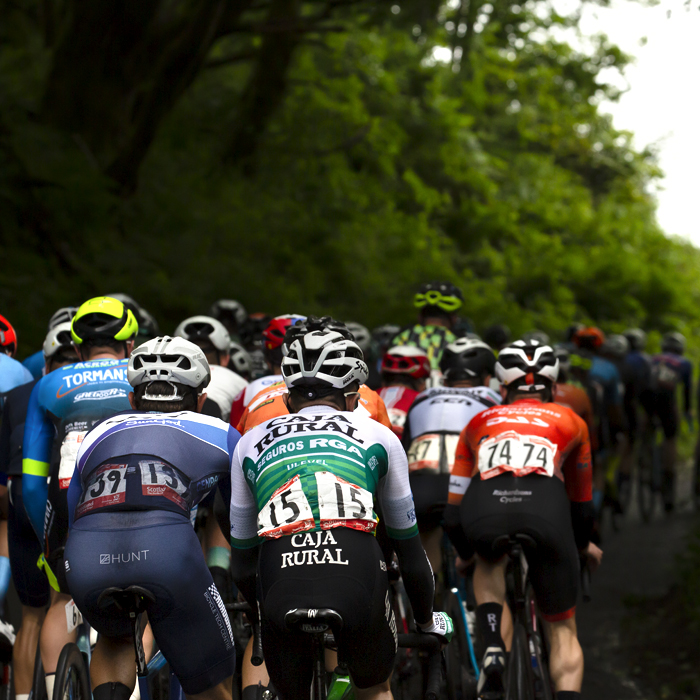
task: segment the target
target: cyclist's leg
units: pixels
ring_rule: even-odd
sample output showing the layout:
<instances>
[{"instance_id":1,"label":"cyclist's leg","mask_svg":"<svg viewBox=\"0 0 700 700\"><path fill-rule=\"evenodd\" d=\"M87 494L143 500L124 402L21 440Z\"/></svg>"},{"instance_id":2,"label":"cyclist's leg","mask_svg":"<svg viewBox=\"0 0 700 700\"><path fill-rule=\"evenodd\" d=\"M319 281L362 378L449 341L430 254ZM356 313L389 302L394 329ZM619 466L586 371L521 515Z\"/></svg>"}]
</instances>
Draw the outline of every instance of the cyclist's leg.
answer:
<instances>
[{"instance_id":1,"label":"cyclist's leg","mask_svg":"<svg viewBox=\"0 0 700 700\"><path fill-rule=\"evenodd\" d=\"M77 641L77 631L68 632L65 608L72 598L69 594L51 590L51 602L41 629L40 638L41 655L47 682L47 693L50 697L53 690L56 669L61 651L66 644Z\"/></svg>"},{"instance_id":2,"label":"cyclist's leg","mask_svg":"<svg viewBox=\"0 0 700 700\"><path fill-rule=\"evenodd\" d=\"M270 679L265 662L259 666L254 666L251 661L254 638L251 636L245 650L242 665L242 676L241 680L242 690L242 700L258 700L257 695L257 689L259 684L264 690L269 685Z\"/></svg>"},{"instance_id":3,"label":"cyclist's leg","mask_svg":"<svg viewBox=\"0 0 700 700\"><path fill-rule=\"evenodd\" d=\"M584 667L583 651L577 637L575 617L555 622L544 622L550 650L549 657L549 672L557 692L568 691L581 692Z\"/></svg>"},{"instance_id":4,"label":"cyclist's leg","mask_svg":"<svg viewBox=\"0 0 700 700\"><path fill-rule=\"evenodd\" d=\"M132 636L110 637L101 634L93 650L90 665L91 683L93 690L101 685L111 683L122 683L133 691L136 681L136 673L134 644Z\"/></svg>"},{"instance_id":5,"label":"cyclist's leg","mask_svg":"<svg viewBox=\"0 0 700 700\"><path fill-rule=\"evenodd\" d=\"M674 490L677 444L677 436L679 424L677 399L675 393L669 392L657 393L658 409L658 414L664 434L664 439L661 452L663 476L662 489L665 511L670 512L674 507Z\"/></svg>"},{"instance_id":6,"label":"cyclist's leg","mask_svg":"<svg viewBox=\"0 0 700 700\"><path fill-rule=\"evenodd\" d=\"M360 689L353 685L356 700L392 700L393 697L391 691L389 678L383 683L364 689Z\"/></svg>"},{"instance_id":7,"label":"cyclist's leg","mask_svg":"<svg viewBox=\"0 0 700 700\"><path fill-rule=\"evenodd\" d=\"M9 502L8 517L8 544L13 581L22 606L22 621L18 631L13 649L13 670L16 694L20 696L29 694L32 685L34 664L39 636L49 598L49 587L46 577L36 564L41 552L41 547L27 516L22 497L22 476L12 476L8 483Z\"/></svg>"}]
</instances>

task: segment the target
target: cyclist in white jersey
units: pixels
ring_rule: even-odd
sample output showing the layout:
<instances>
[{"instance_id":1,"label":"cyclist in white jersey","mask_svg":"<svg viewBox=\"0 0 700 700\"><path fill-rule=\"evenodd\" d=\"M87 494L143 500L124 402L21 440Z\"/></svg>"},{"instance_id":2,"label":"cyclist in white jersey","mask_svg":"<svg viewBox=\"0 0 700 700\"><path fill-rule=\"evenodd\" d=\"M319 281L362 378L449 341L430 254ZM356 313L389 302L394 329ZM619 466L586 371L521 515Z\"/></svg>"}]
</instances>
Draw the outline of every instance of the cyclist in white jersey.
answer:
<instances>
[{"instance_id":1,"label":"cyclist in white jersey","mask_svg":"<svg viewBox=\"0 0 700 700\"><path fill-rule=\"evenodd\" d=\"M461 338L446 346L439 365L444 377L444 386L429 388L416 397L406 418L402 442L407 451L411 484L421 538L434 570L441 570L442 521L447 499L450 472L454 461L459 434L475 415L488 408L501 403L501 397L488 386L494 371L495 356L490 347L479 339Z\"/></svg>"},{"instance_id":2,"label":"cyclist in white jersey","mask_svg":"<svg viewBox=\"0 0 700 700\"><path fill-rule=\"evenodd\" d=\"M418 535L405 455L393 431L354 411L359 385L367 379L367 368L358 345L334 330L313 331L291 343L281 369L289 392L286 399L290 413L267 421L247 432L232 454L231 542L234 579L248 601L257 599L261 610L263 650L271 679L281 699L308 698L312 667L309 637L285 629L285 614L295 608L332 608L343 616L342 630L337 630L338 655L349 667L357 700L390 696L389 680L397 649L396 622L390 608L386 562L375 537L377 499L382 505L382 517L398 557L404 582L420 630L449 638L453 627L447 615L432 612L433 576Z\"/></svg>"}]
</instances>

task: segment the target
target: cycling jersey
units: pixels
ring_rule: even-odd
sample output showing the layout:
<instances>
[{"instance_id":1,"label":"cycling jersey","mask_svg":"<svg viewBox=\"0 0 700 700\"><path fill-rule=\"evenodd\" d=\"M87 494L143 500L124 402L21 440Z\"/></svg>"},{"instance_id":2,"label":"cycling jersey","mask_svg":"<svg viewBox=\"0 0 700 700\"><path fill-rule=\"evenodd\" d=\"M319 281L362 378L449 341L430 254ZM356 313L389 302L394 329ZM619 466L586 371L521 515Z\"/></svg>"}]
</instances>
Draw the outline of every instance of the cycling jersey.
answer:
<instances>
[{"instance_id":1,"label":"cycling jersey","mask_svg":"<svg viewBox=\"0 0 700 700\"><path fill-rule=\"evenodd\" d=\"M236 395L231 406L230 418L230 422L234 427L238 425L246 408L257 394L274 384L280 383L280 375L266 375L250 382Z\"/></svg>"},{"instance_id":2,"label":"cycling jersey","mask_svg":"<svg viewBox=\"0 0 700 700\"><path fill-rule=\"evenodd\" d=\"M652 356L651 379L651 387L656 393L674 392L680 383L683 387L685 413L691 410L692 365L688 359L674 353L662 353Z\"/></svg>"},{"instance_id":3,"label":"cycling jersey","mask_svg":"<svg viewBox=\"0 0 700 700\"><path fill-rule=\"evenodd\" d=\"M45 358L42 350L39 350L22 361L22 365L30 372L35 379L39 379L43 376L45 368Z\"/></svg>"},{"instance_id":4,"label":"cycling jersey","mask_svg":"<svg viewBox=\"0 0 700 700\"><path fill-rule=\"evenodd\" d=\"M225 502L228 498L229 456L227 439L234 446L240 436L236 430L218 419L188 411L174 413L157 413L135 412L121 413L104 420L92 429L82 441L68 495L68 508L71 522L92 513L128 510L167 510L189 517L190 511L217 485L224 488Z\"/></svg>"},{"instance_id":5,"label":"cycling jersey","mask_svg":"<svg viewBox=\"0 0 700 700\"><path fill-rule=\"evenodd\" d=\"M104 418L130 408L128 397L131 387L127 380L127 360L100 359L63 366L40 379L32 391L25 426L23 454L23 488L26 507L34 528L42 539L45 533L44 521L48 495L47 478L51 472L51 511L46 524L47 531L59 512L60 528L64 538L67 531L67 514L65 510L65 493L70 483L80 443L91 427Z\"/></svg>"},{"instance_id":6,"label":"cycling jersey","mask_svg":"<svg viewBox=\"0 0 700 700\"><path fill-rule=\"evenodd\" d=\"M252 428L278 416L287 415L288 411L283 396L288 393L287 388L283 381L278 381L257 394L246 408L237 426L238 430L242 435ZM365 385L359 387L359 399L356 411L362 415L367 415L383 425L392 428L384 403L378 394Z\"/></svg>"},{"instance_id":7,"label":"cycling jersey","mask_svg":"<svg viewBox=\"0 0 700 700\"><path fill-rule=\"evenodd\" d=\"M433 387L422 392L415 400L407 416L402 441L409 454L409 469L413 471L429 468L448 473L453 463L457 442L457 437L474 416L486 409L501 403L501 396L486 386L465 388L451 387ZM452 438L443 436L456 436Z\"/></svg>"},{"instance_id":8,"label":"cycling jersey","mask_svg":"<svg viewBox=\"0 0 700 700\"><path fill-rule=\"evenodd\" d=\"M454 467L450 478L449 503L455 505L460 503L473 478L478 476L484 481L509 471L516 477L534 473L544 477L555 477L565 482L568 498L574 502L587 502L592 500L590 444L587 427L583 420L567 407L551 403L543 403L535 399L521 399L511 404L493 407L477 415L460 434Z\"/></svg>"},{"instance_id":9,"label":"cycling jersey","mask_svg":"<svg viewBox=\"0 0 700 700\"><path fill-rule=\"evenodd\" d=\"M235 398L248 384L246 380L236 373L225 367L217 365L210 365L211 379L209 384L206 388L207 397L211 399L219 406L221 418L228 422L232 404Z\"/></svg>"},{"instance_id":10,"label":"cycling jersey","mask_svg":"<svg viewBox=\"0 0 700 700\"><path fill-rule=\"evenodd\" d=\"M18 386L31 382L33 378L30 372L19 362L5 354L0 352L0 409L4 400L3 395Z\"/></svg>"},{"instance_id":11,"label":"cycling jersey","mask_svg":"<svg viewBox=\"0 0 700 700\"><path fill-rule=\"evenodd\" d=\"M402 436L407 414L413 402L420 393L408 387L397 385L399 386L384 387L379 389L378 394L384 402L391 424L392 429L400 439Z\"/></svg>"},{"instance_id":12,"label":"cycling jersey","mask_svg":"<svg viewBox=\"0 0 700 700\"><path fill-rule=\"evenodd\" d=\"M588 429L591 448L594 452L597 445L593 411L589 397L585 390L578 386L568 383L556 383L554 391L554 402L567 407L571 409L584 420Z\"/></svg>"},{"instance_id":13,"label":"cycling jersey","mask_svg":"<svg viewBox=\"0 0 700 700\"><path fill-rule=\"evenodd\" d=\"M392 346L401 346L406 345L418 347L425 350L430 360L432 370L439 370L439 365L443 350L449 344L455 341L456 337L453 332L444 326L424 325L417 324L412 327L405 330L398 334L392 341Z\"/></svg>"},{"instance_id":14,"label":"cycling jersey","mask_svg":"<svg viewBox=\"0 0 700 700\"><path fill-rule=\"evenodd\" d=\"M338 411L330 406L309 406L294 414L281 416L257 426L245 434L232 453L231 542L235 548L254 547L262 538L272 538L307 531L344 527L373 532L378 521L373 506L380 482L384 484L381 494L383 514L389 536L395 539L406 539L418 534L404 451L398 439L391 431L357 412Z\"/></svg>"}]
</instances>

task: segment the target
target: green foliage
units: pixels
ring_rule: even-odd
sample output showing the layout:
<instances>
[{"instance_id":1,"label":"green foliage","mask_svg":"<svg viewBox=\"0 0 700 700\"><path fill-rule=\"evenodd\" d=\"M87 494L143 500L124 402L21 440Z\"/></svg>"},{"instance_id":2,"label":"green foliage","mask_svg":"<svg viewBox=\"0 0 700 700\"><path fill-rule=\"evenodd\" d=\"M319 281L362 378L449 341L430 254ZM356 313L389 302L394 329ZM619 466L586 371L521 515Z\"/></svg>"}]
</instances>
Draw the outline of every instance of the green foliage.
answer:
<instances>
[{"instance_id":1,"label":"green foliage","mask_svg":"<svg viewBox=\"0 0 700 700\"><path fill-rule=\"evenodd\" d=\"M56 86L73 23L65 22L61 41L47 42L37 7L21 9L0 0L5 25L0 31L0 227L0 311L17 323L25 354L39 344L54 308L112 290L130 292L170 330L184 315L204 311L215 297L238 297L251 311L325 313L373 324L412 321L411 297L418 283L430 278L450 278L465 289L465 312L480 327L503 321L517 334L537 327L557 336L573 319L596 323L613 332L632 325L660 331L676 328L691 336L700 308L696 285L700 256L690 244L665 237L656 223L651 185L660 175L652 153L632 150L629 133L617 131L596 105L617 93L600 81L603 68L624 68L628 58L602 36L588 55L552 38L550 26L576 26L576 17L559 17L543 2L485 4L480 2L377 4L328 3L328 12L319 20L318 4L275 0L230 20L236 30L224 31L220 22L202 63L187 67L192 79L163 98L170 107L144 128L144 105L165 88L157 83L179 45L154 23L141 39L151 53L160 41L168 49L151 72L134 46L120 49L133 61L104 89L136 101L114 111L103 129L99 118L84 129L71 126L73 109L63 108L60 119L47 114L47 99L81 100L79 81L62 79L65 95ZM300 23L277 57L263 23L283 30L295 15ZM193 3L161 2L173 10L171 35L195 9ZM133 145L146 132L141 158Z\"/></svg>"}]
</instances>

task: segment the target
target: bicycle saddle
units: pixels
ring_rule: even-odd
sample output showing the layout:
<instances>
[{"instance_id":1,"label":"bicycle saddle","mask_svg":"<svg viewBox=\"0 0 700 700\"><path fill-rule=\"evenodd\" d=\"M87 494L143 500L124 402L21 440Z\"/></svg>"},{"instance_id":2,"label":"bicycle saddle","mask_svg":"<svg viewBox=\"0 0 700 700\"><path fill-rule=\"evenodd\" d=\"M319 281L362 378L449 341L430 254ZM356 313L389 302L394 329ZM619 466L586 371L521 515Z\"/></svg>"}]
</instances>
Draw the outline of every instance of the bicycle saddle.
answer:
<instances>
[{"instance_id":1,"label":"bicycle saddle","mask_svg":"<svg viewBox=\"0 0 700 700\"><path fill-rule=\"evenodd\" d=\"M288 629L301 631L306 633L313 634L324 632L330 629L337 631L341 630L344 623L341 615L337 611L327 608L312 609L314 608L299 608L288 611L285 616L285 623Z\"/></svg>"},{"instance_id":2,"label":"bicycle saddle","mask_svg":"<svg viewBox=\"0 0 700 700\"><path fill-rule=\"evenodd\" d=\"M496 538L492 545L492 551L501 553L508 551L515 546L521 546L530 550L533 550L537 548L537 544L535 540L528 535L520 533L513 535L503 535Z\"/></svg>"},{"instance_id":3,"label":"bicycle saddle","mask_svg":"<svg viewBox=\"0 0 700 700\"><path fill-rule=\"evenodd\" d=\"M156 599L154 594L150 591L140 586L134 585L125 588L111 587L107 588L99 595L97 603L98 607L105 608L111 605L115 605L120 611L140 613L146 610L149 603L154 603Z\"/></svg>"}]
</instances>

